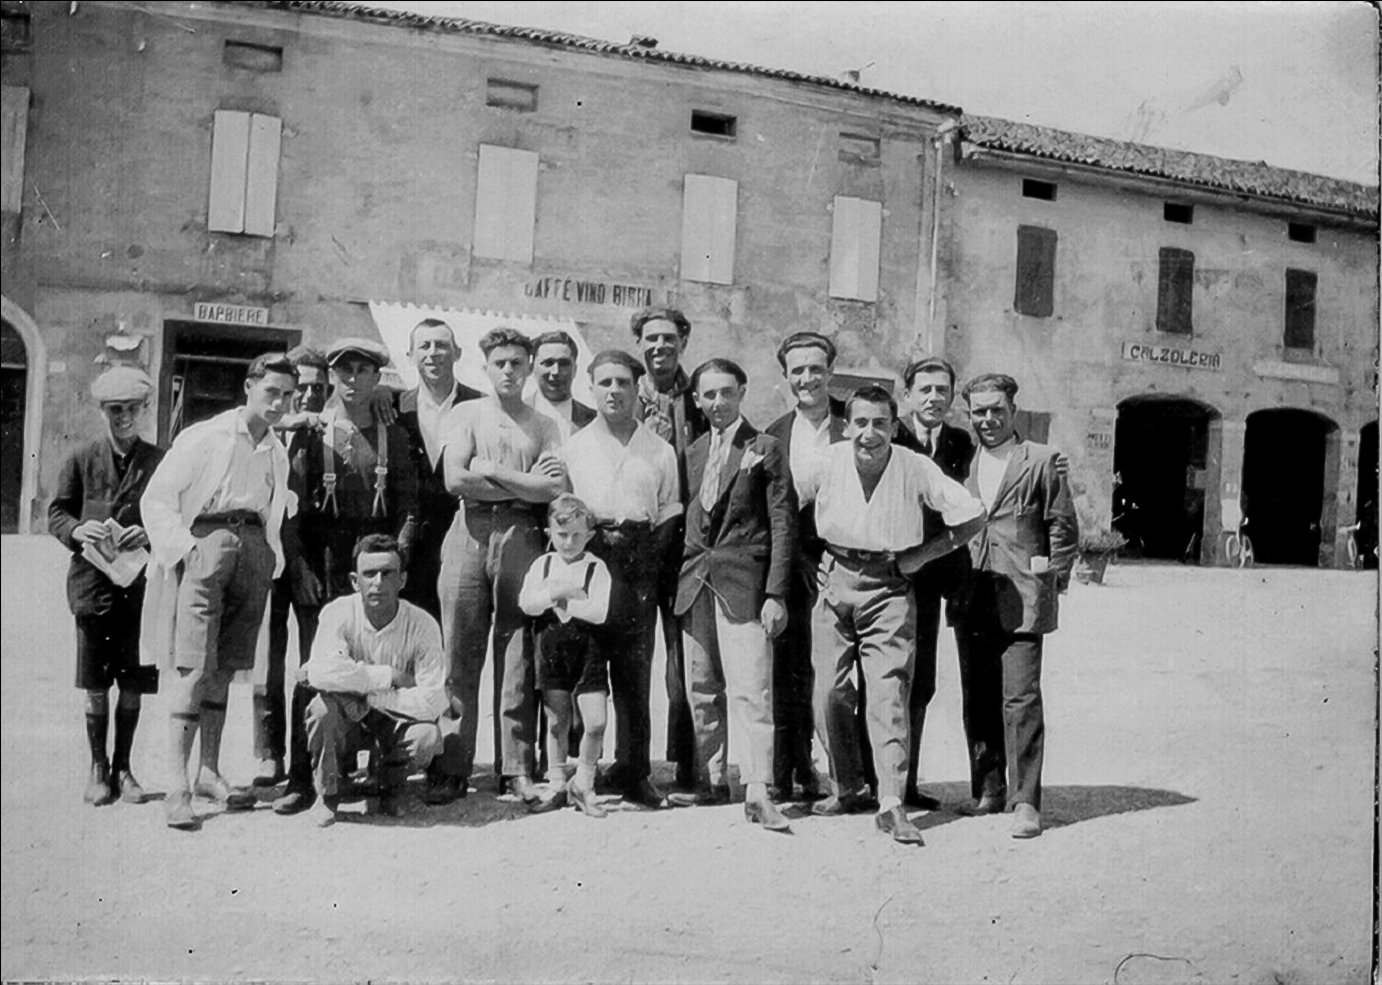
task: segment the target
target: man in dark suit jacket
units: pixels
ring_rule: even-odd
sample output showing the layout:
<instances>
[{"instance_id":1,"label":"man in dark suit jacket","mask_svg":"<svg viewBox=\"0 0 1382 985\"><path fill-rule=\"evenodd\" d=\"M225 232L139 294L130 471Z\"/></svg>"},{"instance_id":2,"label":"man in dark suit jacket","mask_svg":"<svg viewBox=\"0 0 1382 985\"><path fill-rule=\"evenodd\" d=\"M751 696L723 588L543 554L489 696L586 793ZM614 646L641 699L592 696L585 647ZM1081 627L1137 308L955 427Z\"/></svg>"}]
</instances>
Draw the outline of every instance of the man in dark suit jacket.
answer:
<instances>
[{"instance_id":1,"label":"man in dark suit jacket","mask_svg":"<svg viewBox=\"0 0 1382 985\"><path fill-rule=\"evenodd\" d=\"M528 401L534 408L556 419L564 441L573 432L579 430L594 420L596 413L594 409L572 398L572 389L578 353L576 342L568 332L556 330L538 336L534 341L534 377L538 386Z\"/></svg>"},{"instance_id":2,"label":"man in dark suit jacket","mask_svg":"<svg viewBox=\"0 0 1382 985\"><path fill-rule=\"evenodd\" d=\"M911 724L905 805L933 811L941 806L938 800L917 789L919 755L927 708L936 690L936 655L943 598L953 601L969 577L969 552L955 551L922 568L913 580L917 613L916 655L910 704ZM909 419L915 442L912 449L932 459L948 478L964 483L975 445L969 431L945 423L955 395L955 372L948 362L934 356L913 361L905 370L903 379L910 411ZM930 529L937 529L942 517L923 506L924 524ZM961 697L966 709L969 695Z\"/></svg>"},{"instance_id":3,"label":"man in dark suit jacket","mask_svg":"<svg viewBox=\"0 0 1382 985\"><path fill-rule=\"evenodd\" d=\"M1002 810L1005 797L1014 810L1013 838L1028 838L1040 835L1041 775L1044 753L1044 718L1040 680L1044 636L1057 628L1058 595L1067 589L1078 546L1078 522L1056 449L1023 440L1014 429L1018 385L1009 375L987 374L970 381L962 391L981 445L972 461L966 486L985 504L985 526L970 545L973 570L963 607L964 632L960 666L976 712L969 721L971 765L981 813Z\"/></svg>"},{"instance_id":4,"label":"man in dark suit jacket","mask_svg":"<svg viewBox=\"0 0 1382 985\"><path fill-rule=\"evenodd\" d=\"M420 322L411 332L409 354L419 375L419 386L400 395L398 422L408 434L410 451L418 479L417 529L408 566L408 580L401 597L440 619L438 584L442 544L458 509L458 498L446 491L441 463L441 423L454 405L483 396L482 392L456 381L454 367L461 354L450 325L431 317Z\"/></svg>"},{"instance_id":5,"label":"man in dark suit jacket","mask_svg":"<svg viewBox=\"0 0 1382 985\"><path fill-rule=\"evenodd\" d=\"M697 774L694 792L672 794L674 806L728 800L726 694L746 746L739 758L747 818L769 830L788 831L790 826L767 795L773 760L772 641L788 621L785 604L795 547L797 503L793 484L778 440L760 433L739 415L748 379L742 368L728 359L711 359L694 370L690 386L712 427L687 450L687 480L697 491L688 505L684 558L679 577L674 613L682 618L687 690L695 728Z\"/></svg>"},{"instance_id":6,"label":"man in dark suit jacket","mask_svg":"<svg viewBox=\"0 0 1382 985\"><path fill-rule=\"evenodd\" d=\"M807 799L818 799L823 793L812 760L813 713L812 709L811 616L817 593L816 578L824 547L815 530L813 503L798 512L798 537L787 598L787 626L774 642L773 694L775 738L772 782L778 799L792 799L795 779ZM831 339L818 333L803 331L786 337L776 355L797 406L772 423L765 432L776 439L796 483L814 457L831 444L844 439L845 413L844 403L829 395L829 385L837 351Z\"/></svg>"},{"instance_id":7,"label":"man in dark suit jacket","mask_svg":"<svg viewBox=\"0 0 1382 985\"><path fill-rule=\"evenodd\" d=\"M148 546L139 502L164 452L139 438L138 430L154 384L142 370L121 365L107 370L91 386L104 418L106 433L74 450L63 464L48 515L48 530L73 553L67 579L68 604L76 620L77 655L76 686L86 691L86 721L92 764L84 801L99 807L119 799L135 803L144 801L144 792L130 770L130 754L141 708L141 696L153 684L140 673L139 645L145 578L142 570L128 585L120 586L83 556L85 546L105 556ZM113 756L108 759L109 689L114 682L119 684ZM117 536L111 521L121 529Z\"/></svg>"}]
</instances>

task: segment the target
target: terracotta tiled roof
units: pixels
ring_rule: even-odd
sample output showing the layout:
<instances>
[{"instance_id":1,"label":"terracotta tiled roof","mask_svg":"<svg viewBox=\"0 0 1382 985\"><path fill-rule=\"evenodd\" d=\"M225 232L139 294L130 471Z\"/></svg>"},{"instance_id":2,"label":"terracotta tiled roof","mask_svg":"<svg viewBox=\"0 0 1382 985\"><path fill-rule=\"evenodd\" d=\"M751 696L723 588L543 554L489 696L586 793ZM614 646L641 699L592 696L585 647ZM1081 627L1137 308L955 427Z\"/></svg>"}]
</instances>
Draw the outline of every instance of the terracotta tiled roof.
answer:
<instances>
[{"instance_id":1,"label":"terracotta tiled roof","mask_svg":"<svg viewBox=\"0 0 1382 985\"><path fill-rule=\"evenodd\" d=\"M1159 178L1264 198L1299 203L1377 220L1379 213L1379 188L1314 174L1272 167L1263 162L1250 162L1097 137L989 117L965 115L962 120L964 139L980 147Z\"/></svg>"},{"instance_id":2,"label":"terracotta tiled roof","mask_svg":"<svg viewBox=\"0 0 1382 985\"><path fill-rule=\"evenodd\" d=\"M672 52L635 43L619 43L542 29L499 25L487 22L393 10L326 0L226 0L228 5L264 8L358 20L419 30L517 40L543 45L691 67L741 73L824 87L883 99L901 104L925 107L941 113L960 113L960 108L930 100L892 93L832 78Z\"/></svg>"}]
</instances>

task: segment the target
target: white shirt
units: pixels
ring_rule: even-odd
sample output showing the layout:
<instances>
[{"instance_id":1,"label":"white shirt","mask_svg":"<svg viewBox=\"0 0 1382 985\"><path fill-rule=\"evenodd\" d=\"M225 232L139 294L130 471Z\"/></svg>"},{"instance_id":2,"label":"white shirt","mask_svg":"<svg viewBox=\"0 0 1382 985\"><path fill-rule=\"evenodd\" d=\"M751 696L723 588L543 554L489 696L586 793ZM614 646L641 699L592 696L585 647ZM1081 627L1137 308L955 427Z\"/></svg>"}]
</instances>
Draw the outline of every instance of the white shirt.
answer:
<instances>
[{"instance_id":1,"label":"white shirt","mask_svg":"<svg viewBox=\"0 0 1382 985\"><path fill-rule=\"evenodd\" d=\"M419 427L431 464L435 470L442 452L442 447L440 431L443 419L453 405L458 389L458 384L453 380L452 386L443 401L437 402L425 384L419 385L417 392L417 411Z\"/></svg>"},{"instance_id":2,"label":"white shirt","mask_svg":"<svg viewBox=\"0 0 1382 985\"><path fill-rule=\"evenodd\" d=\"M204 514L246 510L255 511L267 522L274 484L272 448L281 443L270 427L257 443L253 440L242 414L236 414L230 468L200 511Z\"/></svg>"},{"instance_id":3,"label":"white shirt","mask_svg":"<svg viewBox=\"0 0 1382 985\"><path fill-rule=\"evenodd\" d=\"M583 500L601 521L647 521L655 526L681 514L680 483L676 454L671 445L639 422L626 446L609 429L603 417L599 417L569 438L562 450L574 494Z\"/></svg>"},{"instance_id":4,"label":"white shirt","mask_svg":"<svg viewBox=\"0 0 1382 985\"><path fill-rule=\"evenodd\" d=\"M603 624L607 618L612 579L604 562L587 551L570 563L554 551L536 559L527 571L519 595L518 604L525 614L536 617L551 608L562 623L575 619L595 625ZM588 595L585 599L567 599L563 605L556 605L551 597L555 588L568 586L583 587Z\"/></svg>"},{"instance_id":5,"label":"white shirt","mask_svg":"<svg viewBox=\"0 0 1382 985\"><path fill-rule=\"evenodd\" d=\"M798 408L794 416L790 434L789 458L794 484L800 501L804 496L802 477L819 468L818 460L830 445L830 413L825 415L819 425L813 425Z\"/></svg>"},{"instance_id":6,"label":"white shirt","mask_svg":"<svg viewBox=\"0 0 1382 985\"><path fill-rule=\"evenodd\" d=\"M942 425L937 425L929 428L925 426L917 415L913 414L912 419L912 429L919 442L930 450L930 457L934 458L939 441Z\"/></svg>"},{"instance_id":7,"label":"white shirt","mask_svg":"<svg viewBox=\"0 0 1382 985\"><path fill-rule=\"evenodd\" d=\"M1014 436L1000 446L991 449L981 444L975 465L977 483L981 499L986 510L991 509L1009 461L1016 447L1016 440Z\"/></svg>"},{"instance_id":8,"label":"white shirt","mask_svg":"<svg viewBox=\"0 0 1382 985\"><path fill-rule=\"evenodd\" d=\"M365 694L370 706L394 716L419 721L435 721L449 705L445 689L445 661L440 629L436 621L425 611L401 600L393 620L377 630L368 621L360 595L353 594L334 599L322 609L306 669L308 682L319 691ZM413 678L413 686L393 687L393 668L401 669Z\"/></svg>"},{"instance_id":9,"label":"white shirt","mask_svg":"<svg viewBox=\"0 0 1382 985\"><path fill-rule=\"evenodd\" d=\"M827 544L849 549L899 552L923 543L926 535L921 508L923 504L940 513L946 526L956 526L983 515L983 505L961 485L943 474L940 468L927 457L895 445L871 498L865 500L851 442L840 442L829 446L818 468L802 478L809 499L814 499L817 531Z\"/></svg>"},{"instance_id":10,"label":"white shirt","mask_svg":"<svg viewBox=\"0 0 1382 985\"><path fill-rule=\"evenodd\" d=\"M573 415L574 409L574 400L570 398L558 404L554 404L547 400L540 390L534 390L528 401L533 408L553 418L557 423L563 443L570 437L574 429Z\"/></svg>"}]
</instances>

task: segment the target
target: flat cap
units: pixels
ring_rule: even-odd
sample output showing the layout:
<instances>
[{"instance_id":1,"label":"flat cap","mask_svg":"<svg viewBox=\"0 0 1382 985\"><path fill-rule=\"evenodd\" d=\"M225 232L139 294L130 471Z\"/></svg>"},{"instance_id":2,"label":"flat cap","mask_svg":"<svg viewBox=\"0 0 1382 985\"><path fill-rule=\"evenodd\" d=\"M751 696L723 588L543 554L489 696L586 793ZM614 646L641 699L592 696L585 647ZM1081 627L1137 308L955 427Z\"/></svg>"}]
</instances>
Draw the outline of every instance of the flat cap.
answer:
<instances>
[{"instance_id":1,"label":"flat cap","mask_svg":"<svg viewBox=\"0 0 1382 985\"><path fill-rule=\"evenodd\" d=\"M342 359L351 356L365 359L380 368L389 365L391 361L388 350L383 344L377 341L361 337L348 337L339 340L331 345L326 351L326 359L328 366L333 366Z\"/></svg>"},{"instance_id":2,"label":"flat cap","mask_svg":"<svg viewBox=\"0 0 1382 985\"><path fill-rule=\"evenodd\" d=\"M143 370L130 366L118 365L108 369L96 378L91 385L91 394L98 403L134 401L147 399L154 389L153 381Z\"/></svg>"}]
</instances>

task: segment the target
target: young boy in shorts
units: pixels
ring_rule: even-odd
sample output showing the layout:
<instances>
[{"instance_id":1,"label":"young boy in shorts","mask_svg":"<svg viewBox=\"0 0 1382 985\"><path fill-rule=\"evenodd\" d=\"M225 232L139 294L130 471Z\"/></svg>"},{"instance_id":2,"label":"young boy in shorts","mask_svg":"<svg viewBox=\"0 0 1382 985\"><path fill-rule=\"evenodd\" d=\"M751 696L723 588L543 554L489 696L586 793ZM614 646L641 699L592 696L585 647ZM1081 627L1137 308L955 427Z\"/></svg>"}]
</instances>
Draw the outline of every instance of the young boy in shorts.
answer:
<instances>
[{"instance_id":1,"label":"young boy in shorts","mask_svg":"<svg viewBox=\"0 0 1382 985\"><path fill-rule=\"evenodd\" d=\"M534 620L537 684L542 693L548 724L546 739L551 794L529 806L535 813L556 808L567 800L590 817L601 818L608 812L594 800L594 783L606 722L606 697L608 693L607 656L595 637L596 627L604 623L608 613L611 579L604 562L585 550L595 531L594 515L580 498L564 493L550 503L547 532L554 550L536 559L528 569L519 596L519 607ZM572 695L584 726L574 779L567 785L565 771L572 720Z\"/></svg>"}]
</instances>

